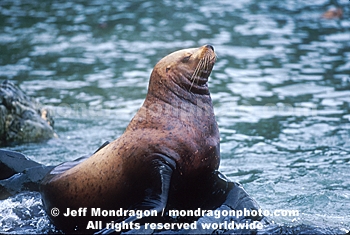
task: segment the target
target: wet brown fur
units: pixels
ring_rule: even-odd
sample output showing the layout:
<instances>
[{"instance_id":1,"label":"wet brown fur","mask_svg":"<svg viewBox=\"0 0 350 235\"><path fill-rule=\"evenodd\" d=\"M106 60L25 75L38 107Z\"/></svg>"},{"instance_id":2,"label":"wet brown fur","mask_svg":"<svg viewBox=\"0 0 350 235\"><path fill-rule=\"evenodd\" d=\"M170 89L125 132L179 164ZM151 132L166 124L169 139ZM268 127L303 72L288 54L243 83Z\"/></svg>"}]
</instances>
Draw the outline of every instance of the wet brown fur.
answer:
<instances>
[{"instance_id":1,"label":"wet brown fur","mask_svg":"<svg viewBox=\"0 0 350 235\"><path fill-rule=\"evenodd\" d=\"M148 93L142 106L131 121L121 136L83 162L61 174L52 174L47 176L42 185L42 195L45 208L49 212L52 207L58 207L61 211L65 211L67 207L74 209L82 207L108 209L128 208L142 199L145 190L153 183L149 181L149 176L152 172L152 153L164 154L176 162L176 167L172 176L171 190L180 190L188 187L187 183L196 181L218 169L220 156L219 149L219 132L215 118L207 82L216 58L214 51L207 46L203 47L181 50L168 55L158 62L153 71L150 79ZM70 223L71 218L51 217L58 224ZM86 220L85 216L73 219Z\"/></svg>"}]
</instances>

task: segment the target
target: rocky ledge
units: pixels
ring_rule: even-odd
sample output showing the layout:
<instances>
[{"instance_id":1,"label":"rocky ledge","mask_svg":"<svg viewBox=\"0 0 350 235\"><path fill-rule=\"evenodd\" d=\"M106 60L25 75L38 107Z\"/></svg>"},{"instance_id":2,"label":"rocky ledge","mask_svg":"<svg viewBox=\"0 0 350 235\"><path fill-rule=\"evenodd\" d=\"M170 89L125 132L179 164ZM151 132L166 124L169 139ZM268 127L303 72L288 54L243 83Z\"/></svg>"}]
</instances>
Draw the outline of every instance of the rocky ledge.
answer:
<instances>
[{"instance_id":1,"label":"rocky ledge","mask_svg":"<svg viewBox=\"0 0 350 235\"><path fill-rule=\"evenodd\" d=\"M49 139L55 136L53 128L54 122L48 110L44 108L34 99L26 94L7 79L0 84L0 146L41 141Z\"/></svg>"}]
</instances>

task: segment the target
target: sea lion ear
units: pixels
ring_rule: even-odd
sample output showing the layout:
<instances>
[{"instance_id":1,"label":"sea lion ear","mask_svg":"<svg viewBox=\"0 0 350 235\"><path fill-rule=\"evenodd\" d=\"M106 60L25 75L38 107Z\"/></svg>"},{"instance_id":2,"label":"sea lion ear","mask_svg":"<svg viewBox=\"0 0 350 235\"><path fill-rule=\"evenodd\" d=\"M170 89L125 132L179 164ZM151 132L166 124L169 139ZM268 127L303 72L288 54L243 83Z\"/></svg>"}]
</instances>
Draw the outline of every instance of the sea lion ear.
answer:
<instances>
[{"instance_id":1,"label":"sea lion ear","mask_svg":"<svg viewBox=\"0 0 350 235\"><path fill-rule=\"evenodd\" d=\"M166 73L170 70L171 66L169 64L166 68Z\"/></svg>"}]
</instances>

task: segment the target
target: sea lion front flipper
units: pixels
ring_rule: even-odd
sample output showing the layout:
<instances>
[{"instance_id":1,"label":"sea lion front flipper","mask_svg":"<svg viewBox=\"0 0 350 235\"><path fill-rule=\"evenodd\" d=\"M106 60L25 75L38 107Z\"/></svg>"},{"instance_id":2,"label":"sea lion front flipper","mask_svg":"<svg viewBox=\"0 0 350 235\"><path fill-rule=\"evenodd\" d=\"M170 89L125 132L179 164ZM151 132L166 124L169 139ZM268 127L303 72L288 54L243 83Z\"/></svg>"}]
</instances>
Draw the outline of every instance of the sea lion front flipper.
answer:
<instances>
[{"instance_id":1,"label":"sea lion front flipper","mask_svg":"<svg viewBox=\"0 0 350 235\"><path fill-rule=\"evenodd\" d=\"M174 169L176 168L175 161L166 156L162 154L153 154L156 158L152 162L153 169L149 179L153 186L148 189L146 196L139 206L137 206L137 209L146 210L157 210L158 213L162 211L165 207L167 203L171 177Z\"/></svg>"},{"instance_id":2,"label":"sea lion front flipper","mask_svg":"<svg viewBox=\"0 0 350 235\"><path fill-rule=\"evenodd\" d=\"M135 210L145 210L149 211L152 210L156 210L159 216L166 206L168 200L168 196L170 185L171 178L173 171L176 167L175 161L165 155L156 153L151 156L155 158L152 161L152 174L150 175L149 182L151 182L151 186L146 191L146 195L142 202L135 206ZM122 221L124 223L130 223L138 220L142 221L142 217L141 219L136 216L131 216ZM105 228L95 233L96 234L110 234L117 232L113 229L109 229Z\"/></svg>"}]
</instances>

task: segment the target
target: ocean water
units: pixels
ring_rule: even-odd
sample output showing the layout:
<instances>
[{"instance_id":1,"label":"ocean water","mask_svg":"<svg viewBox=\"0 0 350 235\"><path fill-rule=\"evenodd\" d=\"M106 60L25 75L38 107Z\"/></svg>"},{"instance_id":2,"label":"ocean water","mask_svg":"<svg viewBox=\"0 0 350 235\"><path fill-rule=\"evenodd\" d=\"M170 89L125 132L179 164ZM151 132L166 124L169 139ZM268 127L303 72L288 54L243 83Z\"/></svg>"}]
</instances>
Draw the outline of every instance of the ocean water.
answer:
<instances>
[{"instance_id":1,"label":"ocean water","mask_svg":"<svg viewBox=\"0 0 350 235\"><path fill-rule=\"evenodd\" d=\"M299 210L299 217L273 217L273 222L286 226L307 225L336 228L346 232L350 227L350 14L348 0L339 0L338 4L343 10L343 18L326 19L321 17L324 12L335 7L334 2L323 0L308 1L246 0L197 0L171 1L165 0L143 1L115 1L109 0L81 1L1 0L0 8L0 80L9 79L30 95L50 109L55 120L55 130L59 137L42 143L34 143L5 147L11 150L18 151L43 164L54 165L94 152L104 141L116 139L121 134L142 103L147 92L148 80L154 65L164 56L179 49L200 46L208 43L214 45L218 59L210 78L209 85L221 138L221 159L220 170L232 180L241 183L249 194L265 209ZM43 210L39 193L25 192L0 202L0 233L44 233L56 231Z\"/></svg>"}]
</instances>

